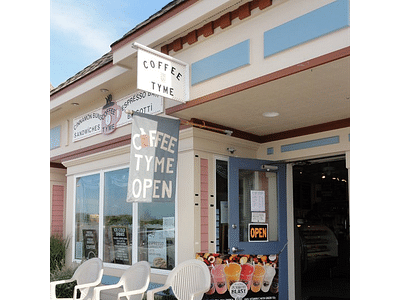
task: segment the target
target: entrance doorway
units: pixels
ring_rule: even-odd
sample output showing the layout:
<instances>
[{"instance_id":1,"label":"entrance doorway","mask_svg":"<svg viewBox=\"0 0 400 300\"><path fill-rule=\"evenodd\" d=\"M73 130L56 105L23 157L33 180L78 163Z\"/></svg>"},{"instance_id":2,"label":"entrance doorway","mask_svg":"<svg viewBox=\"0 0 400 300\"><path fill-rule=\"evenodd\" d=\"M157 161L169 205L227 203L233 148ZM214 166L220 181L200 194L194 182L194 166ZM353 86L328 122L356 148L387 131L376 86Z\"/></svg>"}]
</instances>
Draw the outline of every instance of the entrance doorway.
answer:
<instances>
[{"instance_id":1,"label":"entrance doorway","mask_svg":"<svg viewBox=\"0 0 400 300\"><path fill-rule=\"evenodd\" d=\"M344 156L298 162L293 167L293 190L295 234L298 238L295 245L296 273L296 283L301 283L301 291L302 299L313 299L313 297L327 297L350 298L350 242L349 219L349 179Z\"/></svg>"},{"instance_id":2,"label":"entrance doorway","mask_svg":"<svg viewBox=\"0 0 400 300\"><path fill-rule=\"evenodd\" d=\"M242 283L247 282L246 298L252 300L261 299L288 299L288 261L287 240L286 169L286 164L273 162L264 160L230 157L227 161L216 160L216 252L217 250L215 261L222 258L222 262L233 265L229 268L237 267L240 272L236 273L244 278L244 270L249 269L248 280L243 279ZM218 293L225 294L221 289ZM227 280L228 291L230 283Z\"/></svg>"}]
</instances>

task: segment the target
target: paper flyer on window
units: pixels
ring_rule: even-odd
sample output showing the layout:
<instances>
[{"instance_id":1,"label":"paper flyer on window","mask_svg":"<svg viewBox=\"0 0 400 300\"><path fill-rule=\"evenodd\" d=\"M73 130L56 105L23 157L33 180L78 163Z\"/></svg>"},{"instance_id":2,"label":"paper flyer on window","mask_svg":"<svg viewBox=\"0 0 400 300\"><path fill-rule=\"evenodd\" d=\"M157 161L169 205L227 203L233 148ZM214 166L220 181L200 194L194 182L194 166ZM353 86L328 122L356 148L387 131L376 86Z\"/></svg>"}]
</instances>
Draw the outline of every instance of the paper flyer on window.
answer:
<instances>
[{"instance_id":1,"label":"paper flyer on window","mask_svg":"<svg viewBox=\"0 0 400 300\"><path fill-rule=\"evenodd\" d=\"M215 253L196 253L196 259L203 261L209 268L211 279L211 283L210 290L204 294L203 299L233 299L240 298L256 300L279 300L279 276L278 255L264 255L226 254L226 255Z\"/></svg>"}]
</instances>

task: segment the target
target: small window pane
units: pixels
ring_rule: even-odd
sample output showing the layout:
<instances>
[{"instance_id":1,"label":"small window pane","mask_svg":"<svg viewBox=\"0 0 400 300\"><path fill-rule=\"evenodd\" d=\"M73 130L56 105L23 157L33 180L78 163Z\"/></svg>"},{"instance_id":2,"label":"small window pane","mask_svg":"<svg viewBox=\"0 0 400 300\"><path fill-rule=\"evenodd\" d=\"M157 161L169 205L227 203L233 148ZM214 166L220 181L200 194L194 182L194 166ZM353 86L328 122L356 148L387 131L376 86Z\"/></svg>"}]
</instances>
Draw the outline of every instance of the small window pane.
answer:
<instances>
[{"instance_id":1,"label":"small window pane","mask_svg":"<svg viewBox=\"0 0 400 300\"><path fill-rule=\"evenodd\" d=\"M229 221L228 182L228 161L217 160L216 163L216 221L216 253L227 254L229 250L228 243L228 225Z\"/></svg>"},{"instance_id":2,"label":"small window pane","mask_svg":"<svg viewBox=\"0 0 400 300\"><path fill-rule=\"evenodd\" d=\"M129 168L119 170L106 172L104 178L104 249L104 262L128 265L132 265L132 203L126 203Z\"/></svg>"},{"instance_id":3,"label":"small window pane","mask_svg":"<svg viewBox=\"0 0 400 300\"><path fill-rule=\"evenodd\" d=\"M174 202L167 202L161 203L154 202L152 203L139 203L139 239L138 243L139 247L138 252L138 260L148 261L152 268L167 269L171 270L175 265L175 206Z\"/></svg>"},{"instance_id":4,"label":"small window pane","mask_svg":"<svg viewBox=\"0 0 400 300\"><path fill-rule=\"evenodd\" d=\"M268 241L277 241L278 237L277 224L278 220L277 215L277 186L276 173L262 171L244 170L239 170L239 215L240 219L239 236L241 242L245 242L249 241L248 231L250 223L264 223L268 224Z\"/></svg>"},{"instance_id":5,"label":"small window pane","mask_svg":"<svg viewBox=\"0 0 400 300\"><path fill-rule=\"evenodd\" d=\"M76 180L76 202L75 213L76 211L75 220L76 225L75 238L75 259L80 259L85 258L87 259L98 256L98 241L99 219L99 194L100 174L88 175L90 176L78 177Z\"/></svg>"}]
</instances>

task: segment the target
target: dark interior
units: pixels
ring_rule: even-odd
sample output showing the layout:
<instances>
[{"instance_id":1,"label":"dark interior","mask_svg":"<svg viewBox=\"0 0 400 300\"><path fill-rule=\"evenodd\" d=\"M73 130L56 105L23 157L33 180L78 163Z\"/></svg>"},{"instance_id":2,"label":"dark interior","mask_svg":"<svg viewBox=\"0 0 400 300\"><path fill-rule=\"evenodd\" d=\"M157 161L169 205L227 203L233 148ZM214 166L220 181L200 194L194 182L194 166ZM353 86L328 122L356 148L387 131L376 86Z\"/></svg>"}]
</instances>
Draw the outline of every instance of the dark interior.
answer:
<instances>
[{"instance_id":1,"label":"dark interior","mask_svg":"<svg viewBox=\"0 0 400 300\"><path fill-rule=\"evenodd\" d=\"M296 283L301 281L301 286L297 285L296 296L300 299L308 299L312 297L327 297L350 298L350 250L348 173L344 156L324 159L298 162L293 166L293 185L296 261Z\"/></svg>"}]
</instances>

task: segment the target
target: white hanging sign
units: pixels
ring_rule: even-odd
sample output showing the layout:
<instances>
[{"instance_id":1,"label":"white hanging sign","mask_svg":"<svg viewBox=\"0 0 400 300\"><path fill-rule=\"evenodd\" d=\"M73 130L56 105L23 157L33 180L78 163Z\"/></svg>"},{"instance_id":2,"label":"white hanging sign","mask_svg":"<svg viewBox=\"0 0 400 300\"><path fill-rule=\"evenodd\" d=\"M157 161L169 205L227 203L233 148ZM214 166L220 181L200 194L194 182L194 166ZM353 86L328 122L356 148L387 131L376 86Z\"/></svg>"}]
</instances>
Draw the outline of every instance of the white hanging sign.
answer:
<instances>
[{"instance_id":1,"label":"white hanging sign","mask_svg":"<svg viewBox=\"0 0 400 300\"><path fill-rule=\"evenodd\" d=\"M137 88L143 90L168 98L182 102L185 102L189 100L189 65L172 57L137 43L132 44L138 49L137 64Z\"/></svg>"}]
</instances>

